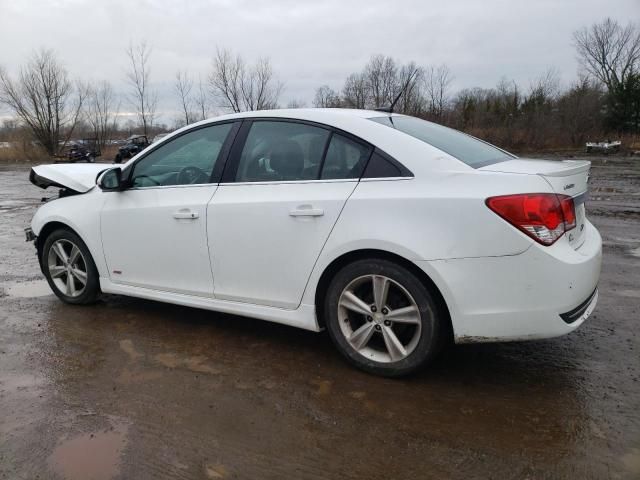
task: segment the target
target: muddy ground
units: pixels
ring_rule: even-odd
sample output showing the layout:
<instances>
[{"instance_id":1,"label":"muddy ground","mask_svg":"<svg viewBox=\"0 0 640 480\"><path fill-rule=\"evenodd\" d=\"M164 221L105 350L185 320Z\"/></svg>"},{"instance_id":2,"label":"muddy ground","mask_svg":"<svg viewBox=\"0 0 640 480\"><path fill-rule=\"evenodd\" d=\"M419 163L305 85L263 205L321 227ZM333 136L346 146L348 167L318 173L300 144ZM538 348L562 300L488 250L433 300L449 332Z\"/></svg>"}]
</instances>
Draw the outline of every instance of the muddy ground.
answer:
<instances>
[{"instance_id":1,"label":"muddy ground","mask_svg":"<svg viewBox=\"0 0 640 480\"><path fill-rule=\"evenodd\" d=\"M64 305L43 284L32 245L23 241L23 231L44 193L27 182L28 167L0 167L0 479L202 478L498 478L640 478L640 159L614 158L594 160L588 213L604 237L604 259L599 302L593 316L577 331L563 338L520 344L467 345L450 348L431 368L407 380L388 380L364 374L343 363L326 336L249 319L111 295L90 308Z\"/></svg>"}]
</instances>

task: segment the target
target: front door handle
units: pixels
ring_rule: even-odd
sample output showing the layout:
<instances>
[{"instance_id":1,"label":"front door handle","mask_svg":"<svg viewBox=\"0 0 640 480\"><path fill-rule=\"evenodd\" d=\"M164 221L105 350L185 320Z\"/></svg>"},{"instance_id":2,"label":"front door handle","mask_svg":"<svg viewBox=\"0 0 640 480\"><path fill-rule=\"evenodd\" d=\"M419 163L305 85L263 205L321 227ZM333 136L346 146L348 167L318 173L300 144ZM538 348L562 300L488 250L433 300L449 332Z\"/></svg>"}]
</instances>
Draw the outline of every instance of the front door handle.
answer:
<instances>
[{"instance_id":1,"label":"front door handle","mask_svg":"<svg viewBox=\"0 0 640 480\"><path fill-rule=\"evenodd\" d=\"M182 209L173 213L173 218L176 219L197 219L199 216L199 214L188 209Z\"/></svg>"},{"instance_id":2,"label":"front door handle","mask_svg":"<svg viewBox=\"0 0 640 480\"><path fill-rule=\"evenodd\" d=\"M309 216L313 217L320 216L324 215L324 210L319 208L314 208L310 205L300 205L294 209L290 210L289 215L294 217L303 216Z\"/></svg>"}]
</instances>

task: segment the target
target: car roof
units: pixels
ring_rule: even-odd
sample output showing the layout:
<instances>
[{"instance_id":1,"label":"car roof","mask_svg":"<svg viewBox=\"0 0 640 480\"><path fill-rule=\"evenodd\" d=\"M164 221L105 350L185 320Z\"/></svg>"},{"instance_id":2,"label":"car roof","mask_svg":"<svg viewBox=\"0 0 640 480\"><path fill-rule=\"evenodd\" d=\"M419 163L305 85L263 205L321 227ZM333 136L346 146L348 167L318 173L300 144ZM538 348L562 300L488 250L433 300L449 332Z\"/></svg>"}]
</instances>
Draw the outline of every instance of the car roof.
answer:
<instances>
[{"instance_id":1,"label":"car roof","mask_svg":"<svg viewBox=\"0 0 640 480\"><path fill-rule=\"evenodd\" d=\"M217 117L214 120L229 119L254 118L260 117L283 118L316 121L324 123L332 123L332 121L339 121L346 117L366 119L391 115L389 113L372 110L339 108L296 108L294 109L280 109L249 111L229 114ZM395 116L399 114L391 114Z\"/></svg>"}]
</instances>

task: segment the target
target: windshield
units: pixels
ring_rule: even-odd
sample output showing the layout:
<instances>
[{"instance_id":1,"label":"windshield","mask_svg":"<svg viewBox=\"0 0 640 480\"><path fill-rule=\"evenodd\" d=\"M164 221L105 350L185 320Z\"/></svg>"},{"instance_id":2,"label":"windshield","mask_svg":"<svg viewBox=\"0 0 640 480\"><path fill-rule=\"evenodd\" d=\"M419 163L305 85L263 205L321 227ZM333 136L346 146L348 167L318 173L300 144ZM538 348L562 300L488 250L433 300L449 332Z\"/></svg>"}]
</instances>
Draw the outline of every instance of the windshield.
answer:
<instances>
[{"instance_id":1,"label":"windshield","mask_svg":"<svg viewBox=\"0 0 640 480\"><path fill-rule=\"evenodd\" d=\"M470 166L476 168L512 159L514 156L476 138L453 129L413 117L405 116L382 116L368 119L370 120L396 129L443 151Z\"/></svg>"}]
</instances>

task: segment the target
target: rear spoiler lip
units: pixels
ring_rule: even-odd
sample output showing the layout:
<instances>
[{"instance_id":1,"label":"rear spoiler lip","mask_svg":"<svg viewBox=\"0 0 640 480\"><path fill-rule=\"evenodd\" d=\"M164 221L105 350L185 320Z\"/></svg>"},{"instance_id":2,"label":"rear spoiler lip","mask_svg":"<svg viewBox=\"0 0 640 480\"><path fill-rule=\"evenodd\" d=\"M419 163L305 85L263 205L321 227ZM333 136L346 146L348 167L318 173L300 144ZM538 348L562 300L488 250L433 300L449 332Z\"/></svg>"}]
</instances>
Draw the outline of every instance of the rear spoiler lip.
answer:
<instances>
[{"instance_id":1,"label":"rear spoiler lip","mask_svg":"<svg viewBox=\"0 0 640 480\"><path fill-rule=\"evenodd\" d=\"M559 170L546 173L538 173L541 175L551 177L563 177L577 174L587 172L589 171L591 166L591 162L587 161L574 161L578 164L569 166L567 168L559 169Z\"/></svg>"},{"instance_id":2,"label":"rear spoiler lip","mask_svg":"<svg viewBox=\"0 0 640 480\"><path fill-rule=\"evenodd\" d=\"M542 159L532 159L524 158L508 159L502 162L482 167L478 170L499 173L523 174L528 175L537 175L545 177L563 177L588 172L591 167L591 162L584 160L566 160L558 161ZM513 161L523 161L530 162L526 169L523 169L521 164L518 169L517 163L515 169L508 165ZM537 160L545 163L546 169L536 165ZM548 167L553 163L553 168Z\"/></svg>"}]
</instances>

